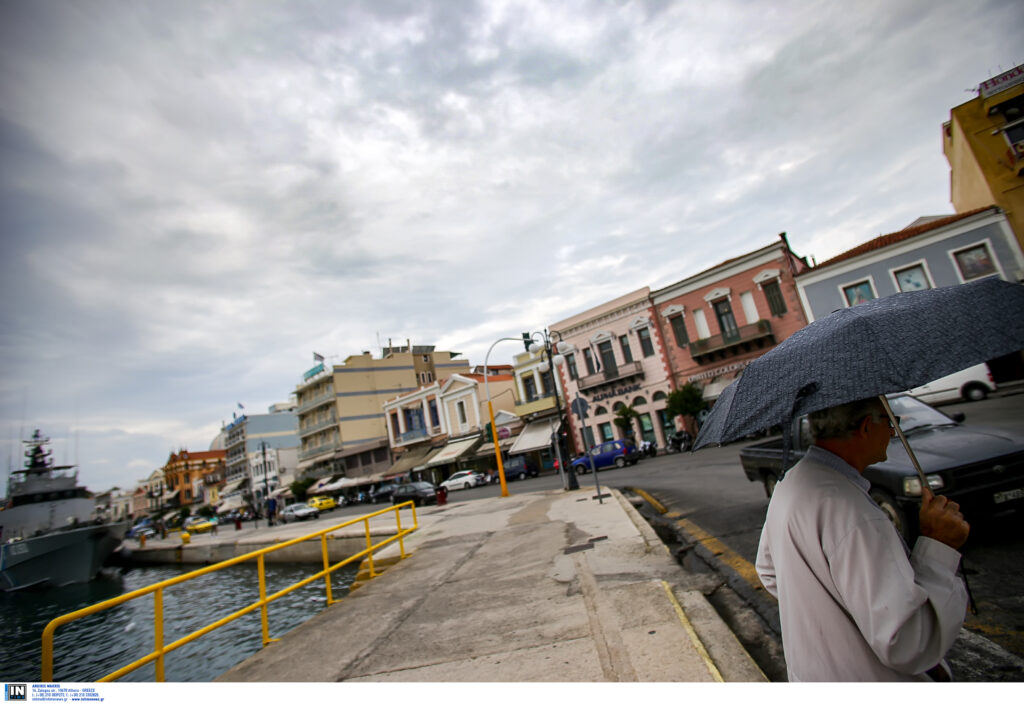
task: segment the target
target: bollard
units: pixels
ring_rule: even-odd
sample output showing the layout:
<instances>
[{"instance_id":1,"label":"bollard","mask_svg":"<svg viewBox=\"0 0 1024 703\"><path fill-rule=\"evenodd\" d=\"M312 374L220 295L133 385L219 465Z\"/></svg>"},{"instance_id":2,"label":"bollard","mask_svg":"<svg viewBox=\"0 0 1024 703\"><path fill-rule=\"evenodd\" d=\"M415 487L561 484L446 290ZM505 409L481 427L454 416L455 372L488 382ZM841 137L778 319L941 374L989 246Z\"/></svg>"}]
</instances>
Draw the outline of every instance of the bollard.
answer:
<instances>
[{"instance_id":1,"label":"bollard","mask_svg":"<svg viewBox=\"0 0 1024 703\"><path fill-rule=\"evenodd\" d=\"M438 487L436 491L437 503L438 506L446 505L447 501L447 489L443 487Z\"/></svg>"},{"instance_id":2,"label":"bollard","mask_svg":"<svg viewBox=\"0 0 1024 703\"><path fill-rule=\"evenodd\" d=\"M146 535L143 533L139 535L139 539L140 547L144 548L146 543Z\"/></svg>"},{"instance_id":3,"label":"bollard","mask_svg":"<svg viewBox=\"0 0 1024 703\"><path fill-rule=\"evenodd\" d=\"M190 533L186 531L182 531L181 536L182 544L189 544L191 538Z\"/></svg>"}]
</instances>

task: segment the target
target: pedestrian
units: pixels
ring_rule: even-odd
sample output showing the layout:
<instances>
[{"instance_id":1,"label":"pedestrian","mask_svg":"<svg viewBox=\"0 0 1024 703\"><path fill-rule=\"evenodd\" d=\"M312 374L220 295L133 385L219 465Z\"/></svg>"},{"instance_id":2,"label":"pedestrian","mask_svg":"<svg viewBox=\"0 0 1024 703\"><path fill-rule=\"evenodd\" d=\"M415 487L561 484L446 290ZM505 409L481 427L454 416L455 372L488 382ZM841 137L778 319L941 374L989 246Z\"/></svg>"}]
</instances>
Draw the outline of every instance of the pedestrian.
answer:
<instances>
[{"instance_id":1,"label":"pedestrian","mask_svg":"<svg viewBox=\"0 0 1024 703\"><path fill-rule=\"evenodd\" d=\"M162 540L167 537L167 531L166 524L162 518L159 522L160 535Z\"/></svg>"},{"instance_id":2,"label":"pedestrian","mask_svg":"<svg viewBox=\"0 0 1024 703\"><path fill-rule=\"evenodd\" d=\"M967 589L957 574L961 556L958 550L966 540L970 529L955 503L924 488L919 523L920 536L910 551L890 520L869 495L870 482L861 475L867 466L885 460L894 429L879 398L869 398L809 414L814 445L775 487L761 535L755 567L766 590L778 599L785 659L790 681L878 681L949 680L950 670L943 659L957 637L967 612Z\"/></svg>"},{"instance_id":3,"label":"pedestrian","mask_svg":"<svg viewBox=\"0 0 1024 703\"><path fill-rule=\"evenodd\" d=\"M212 526L211 531L211 535L218 535L218 527L219 519L217 516L213 516L211 519Z\"/></svg>"}]
</instances>

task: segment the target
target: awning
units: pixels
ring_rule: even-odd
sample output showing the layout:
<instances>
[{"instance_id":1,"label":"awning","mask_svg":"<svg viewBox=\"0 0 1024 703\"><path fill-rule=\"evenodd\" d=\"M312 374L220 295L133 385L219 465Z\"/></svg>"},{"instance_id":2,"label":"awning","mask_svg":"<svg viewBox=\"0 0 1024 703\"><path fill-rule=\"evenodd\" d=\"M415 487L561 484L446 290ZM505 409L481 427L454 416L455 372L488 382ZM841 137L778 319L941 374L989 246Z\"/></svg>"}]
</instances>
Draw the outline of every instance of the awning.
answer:
<instances>
[{"instance_id":1,"label":"awning","mask_svg":"<svg viewBox=\"0 0 1024 703\"><path fill-rule=\"evenodd\" d=\"M326 492L329 490L328 486L336 481L340 480L344 476L338 475L320 478L307 489L307 494L317 494Z\"/></svg>"},{"instance_id":2,"label":"awning","mask_svg":"<svg viewBox=\"0 0 1024 703\"><path fill-rule=\"evenodd\" d=\"M402 454L398 459L384 474L385 478L393 478L405 474L417 466L422 465L433 447L428 446L414 447Z\"/></svg>"},{"instance_id":3,"label":"awning","mask_svg":"<svg viewBox=\"0 0 1024 703\"><path fill-rule=\"evenodd\" d=\"M552 434L559 429L560 423L553 419L541 419L529 423L515 441L509 451L510 455L519 454L543 449L549 447L552 442Z\"/></svg>"},{"instance_id":4,"label":"awning","mask_svg":"<svg viewBox=\"0 0 1024 703\"><path fill-rule=\"evenodd\" d=\"M475 452L474 457L477 458L491 457L495 456L495 451L493 442L488 442L481 445ZM499 440L499 446L502 452L506 452L514 443L516 438L509 437L509 438Z\"/></svg>"},{"instance_id":5,"label":"awning","mask_svg":"<svg viewBox=\"0 0 1024 703\"><path fill-rule=\"evenodd\" d=\"M164 495L163 499L165 503L171 502L179 493L181 489L177 489L170 493Z\"/></svg>"},{"instance_id":6,"label":"awning","mask_svg":"<svg viewBox=\"0 0 1024 703\"><path fill-rule=\"evenodd\" d=\"M735 372L729 372L716 377L713 381L705 386L703 392L703 398L706 400L712 400L717 399L728 385L730 385L736 374Z\"/></svg>"},{"instance_id":7,"label":"awning","mask_svg":"<svg viewBox=\"0 0 1024 703\"><path fill-rule=\"evenodd\" d=\"M290 486L283 486L271 491L270 496L276 498L283 495L287 493L288 495L284 497L291 497Z\"/></svg>"},{"instance_id":8,"label":"awning","mask_svg":"<svg viewBox=\"0 0 1024 703\"><path fill-rule=\"evenodd\" d=\"M241 495L237 495L229 498L217 508L217 513L222 514L242 507L243 503L243 499Z\"/></svg>"},{"instance_id":9,"label":"awning","mask_svg":"<svg viewBox=\"0 0 1024 703\"><path fill-rule=\"evenodd\" d=\"M219 491L220 495L227 495L241 489L246 486L250 478L245 477L228 483Z\"/></svg>"},{"instance_id":10,"label":"awning","mask_svg":"<svg viewBox=\"0 0 1024 703\"><path fill-rule=\"evenodd\" d=\"M372 474L363 476L352 477L350 480L353 482L349 485L355 486L364 485L381 482L385 480L385 472Z\"/></svg>"},{"instance_id":11,"label":"awning","mask_svg":"<svg viewBox=\"0 0 1024 703\"><path fill-rule=\"evenodd\" d=\"M174 516L176 516L179 512L178 510L175 510L168 512L161 517L161 519L165 521L165 522Z\"/></svg>"},{"instance_id":12,"label":"awning","mask_svg":"<svg viewBox=\"0 0 1024 703\"><path fill-rule=\"evenodd\" d=\"M454 462L475 447L480 440L479 436L450 442L435 455L426 462L426 466L429 468Z\"/></svg>"}]
</instances>

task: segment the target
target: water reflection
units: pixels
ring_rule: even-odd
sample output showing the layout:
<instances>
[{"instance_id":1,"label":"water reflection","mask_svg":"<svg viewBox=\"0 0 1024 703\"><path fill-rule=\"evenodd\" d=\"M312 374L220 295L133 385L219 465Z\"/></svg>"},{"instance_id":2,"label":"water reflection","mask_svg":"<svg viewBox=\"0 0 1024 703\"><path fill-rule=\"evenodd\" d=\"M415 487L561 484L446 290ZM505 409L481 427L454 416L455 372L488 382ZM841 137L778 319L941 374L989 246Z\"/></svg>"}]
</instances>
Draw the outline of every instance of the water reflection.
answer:
<instances>
[{"instance_id":1,"label":"water reflection","mask_svg":"<svg viewBox=\"0 0 1024 703\"><path fill-rule=\"evenodd\" d=\"M0 593L0 630L5 633L4 647L0 648L0 681L40 681L42 628L57 616L202 567L195 565L168 565L132 569L123 573L109 570L93 582L40 591ZM94 681L149 653L154 647L152 594L57 628L54 645L54 680L67 682ZM164 643L170 643L258 599L258 583L255 566L246 564L224 569L164 590ZM165 659L166 681L209 681L261 648L261 622L258 610L168 654ZM280 637L327 606L323 579L284 596L269 606L270 637ZM267 593L271 594L314 573L312 564L267 565ZM333 574L332 593L336 599L346 595L358 568L352 565ZM155 681L155 665L150 663L120 679L127 681Z\"/></svg>"}]
</instances>

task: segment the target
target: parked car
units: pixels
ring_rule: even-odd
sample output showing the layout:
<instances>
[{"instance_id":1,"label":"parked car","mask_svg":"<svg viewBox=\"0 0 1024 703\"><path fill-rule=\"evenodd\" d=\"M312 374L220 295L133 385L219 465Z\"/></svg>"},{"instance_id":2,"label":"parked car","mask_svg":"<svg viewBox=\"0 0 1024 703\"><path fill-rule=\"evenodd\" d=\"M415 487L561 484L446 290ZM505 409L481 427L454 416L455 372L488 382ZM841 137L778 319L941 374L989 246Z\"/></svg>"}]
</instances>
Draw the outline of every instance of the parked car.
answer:
<instances>
[{"instance_id":1,"label":"parked car","mask_svg":"<svg viewBox=\"0 0 1024 703\"><path fill-rule=\"evenodd\" d=\"M426 482L412 482L409 483L397 485L391 496L392 505L411 501L417 506L437 503L437 487L430 483Z\"/></svg>"},{"instance_id":2,"label":"parked car","mask_svg":"<svg viewBox=\"0 0 1024 703\"><path fill-rule=\"evenodd\" d=\"M395 488L395 484L391 483L387 483L382 485L370 494L369 499L374 504L385 502L390 502L392 494Z\"/></svg>"},{"instance_id":3,"label":"parked car","mask_svg":"<svg viewBox=\"0 0 1024 703\"><path fill-rule=\"evenodd\" d=\"M300 503L295 503L285 507L280 514L281 520L286 523L310 519L318 519L320 511L306 504Z\"/></svg>"},{"instance_id":4,"label":"parked car","mask_svg":"<svg viewBox=\"0 0 1024 703\"><path fill-rule=\"evenodd\" d=\"M954 401L977 401L984 400L988 394L996 390L996 385L986 364L982 363L944 377L940 378L906 392L911 395L931 404Z\"/></svg>"},{"instance_id":5,"label":"parked car","mask_svg":"<svg viewBox=\"0 0 1024 703\"><path fill-rule=\"evenodd\" d=\"M469 470L464 470L454 474L439 485L449 491L453 490L468 489L481 485L484 479L482 475L477 472Z\"/></svg>"},{"instance_id":6,"label":"parked car","mask_svg":"<svg viewBox=\"0 0 1024 703\"><path fill-rule=\"evenodd\" d=\"M148 537L156 534L156 526L153 520L148 517L138 519L127 532L125 537L137 539L144 535Z\"/></svg>"},{"instance_id":7,"label":"parked car","mask_svg":"<svg viewBox=\"0 0 1024 703\"><path fill-rule=\"evenodd\" d=\"M523 480L528 477L538 477L539 471L535 463L528 459L523 455L517 455L510 458L503 463L506 481L518 479Z\"/></svg>"},{"instance_id":8,"label":"parked car","mask_svg":"<svg viewBox=\"0 0 1024 703\"><path fill-rule=\"evenodd\" d=\"M600 443L592 448L588 453L579 457L572 462L571 467L578 474L583 474L589 472L591 467L590 460L592 456L595 470L599 470L613 466L621 468L628 464L633 465L639 461L640 455L634 444L627 440L618 439Z\"/></svg>"},{"instance_id":9,"label":"parked car","mask_svg":"<svg viewBox=\"0 0 1024 703\"><path fill-rule=\"evenodd\" d=\"M337 505L336 501L331 496L312 496L307 501L308 506L319 511L324 511L333 510Z\"/></svg>"},{"instance_id":10,"label":"parked car","mask_svg":"<svg viewBox=\"0 0 1024 703\"><path fill-rule=\"evenodd\" d=\"M960 413L949 416L909 395L890 396L890 404L925 473L932 491L960 504L961 511L969 522L1006 513L1024 512L1024 434L1005 430L963 425L964 415ZM868 466L862 475L871 482L870 494L910 544L916 536L921 492L920 480L899 440L894 438L889 447L887 461ZM745 447L740 452L741 463L748 480L763 482L769 498L784 473L782 439L777 439ZM806 416L794 419L787 469L801 458L812 441Z\"/></svg>"},{"instance_id":11,"label":"parked car","mask_svg":"<svg viewBox=\"0 0 1024 703\"><path fill-rule=\"evenodd\" d=\"M214 526L213 522L200 516L191 516L186 518L182 527L183 530L191 533L199 533L211 531Z\"/></svg>"}]
</instances>

